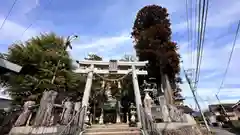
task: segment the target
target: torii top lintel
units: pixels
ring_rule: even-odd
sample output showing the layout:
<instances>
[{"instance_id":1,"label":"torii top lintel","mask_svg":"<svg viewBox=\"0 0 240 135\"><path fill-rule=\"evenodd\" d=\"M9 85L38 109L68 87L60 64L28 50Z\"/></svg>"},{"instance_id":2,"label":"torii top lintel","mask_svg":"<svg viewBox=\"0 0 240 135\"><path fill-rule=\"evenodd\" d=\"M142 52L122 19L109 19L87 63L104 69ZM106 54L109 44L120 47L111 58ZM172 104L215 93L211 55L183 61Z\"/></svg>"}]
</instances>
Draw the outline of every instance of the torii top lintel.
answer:
<instances>
[{"instance_id":1,"label":"torii top lintel","mask_svg":"<svg viewBox=\"0 0 240 135\"><path fill-rule=\"evenodd\" d=\"M87 73L92 70L93 70L94 73L103 74L127 74L133 70L132 67L132 66L136 67L134 69L134 72L135 70L137 75L147 75L147 71L143 70L138 70L143 67L148 63L147 61L135 62L129 62L119 61L111 60L108 62L104 61L100 61L84 60L85 61L80 61L77 63L81 66L79 68L74 71L74 72L79 73L83 73L83 74ZM115 65L112 63L114 65L111 65L111 62L116 62L117 65ZM90 67L92 64L93 68L94 69L87 68L85 67Z\"/></svg>"},{"instance_id":2,"label":"torii top lintel","mask_svg":"<svg viewBox=\"0 0 240 135\"><path fill-rule=\"evenodd\" d=\"M117 65L121 67L131 67L133 65L137 67L143 67L149 62L147 61L129 62L121 61L117 61ZM87 66L91 65L98 66L109 66L110 62L106 61L95 61L89 60L85 60L83 61L79 61L80 66Z\"/></svg>"}]
</instances>

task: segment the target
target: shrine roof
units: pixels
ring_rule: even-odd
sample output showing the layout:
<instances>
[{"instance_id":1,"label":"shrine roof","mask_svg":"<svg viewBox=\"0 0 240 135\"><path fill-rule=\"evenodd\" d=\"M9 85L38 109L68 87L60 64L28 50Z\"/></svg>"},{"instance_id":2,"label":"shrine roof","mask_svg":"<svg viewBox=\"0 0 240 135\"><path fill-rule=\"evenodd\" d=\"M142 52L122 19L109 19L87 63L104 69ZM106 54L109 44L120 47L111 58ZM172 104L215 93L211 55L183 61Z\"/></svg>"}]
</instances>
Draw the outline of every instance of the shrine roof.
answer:
<instances>
[{"instance_id":1,"label":"shrine roof","mask_svg":"<svg viewBox=\"0 0 240 135\"><path fill-rule=\"evenodd\" d=\"M7 108L10 106L11 106L11 104L12 100L3 98L0 98L0 109Z\"/></svg>"},{"instance_id":2,"label":"shrine roof","mask_svg":"<svg viewBox=\"0 0 240 135\"><path fill-rule=\"evenodd\" d=\"M20 72L21 68L22 70L22 67L18 65L8 61L2 58L0 58L0 71L1 69L0 74L3 74L10 71L14 72L18 72L16 73Z\"/></svg>"},{"instance_id":3,"label":"shrine roof","mask_svg":"<svg viewBox=\"0 0 240 135\"><path fill-rule=\"evenodd\" d=\"M184 113L193 113L195 111L193 109L187 106L181 105L176 106L178 109L183 110Z\"/></svg>"}]
</instances>

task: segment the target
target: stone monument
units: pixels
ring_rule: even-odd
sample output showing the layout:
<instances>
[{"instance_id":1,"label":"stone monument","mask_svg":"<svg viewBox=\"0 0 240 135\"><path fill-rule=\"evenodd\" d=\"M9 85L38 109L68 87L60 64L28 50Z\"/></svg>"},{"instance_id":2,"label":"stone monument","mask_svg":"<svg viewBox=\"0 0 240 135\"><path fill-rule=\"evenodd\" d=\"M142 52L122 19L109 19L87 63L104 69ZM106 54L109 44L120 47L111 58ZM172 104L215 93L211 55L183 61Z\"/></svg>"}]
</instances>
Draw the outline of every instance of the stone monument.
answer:
<instances>
[{"instance_id":1,"label":"stone monument","mask_svg":"<svg viewBox=\"0 0 240 135\"><path fill-rule=\"evenodd\" d=\"M74 119L74 123L75 125L79 125L80 120L80 116L81 104L80 99L76 99L78 100L74 103L74 109L73 113Z\"/></svg>"},{"instance_id":2,"label":"stone monument","mask_svg":"<svg viewBox=\"0 0 240 135\"><path fill-rule=\"evenodd\" d=\"M72 114L71 116L71 114L73 110L73 104L70 100L70 98L68 98L67 101L65 101L62 113L61 122L63 125L66 125L70 122Z\"/></svg>"},{"instance_id":3,"label":"stone monument","mask_svg":"<svg viewBox=\"0 0 240 135\"><path fill-rule=\"evenodd\" d=\"M149 92L152 90L149 89L145 89L144 92L145 92L144 105L145 112L148 114L151 119L152 119L152 113L151 108L152 110L152 104L154 103L151 97L150 98Z\"/></svg>"},{"instance_id":4,"label":"stone monument","mask_svg":"<svg viewBox=\"0 0 240 135\"><path fill-rule=\"evenodd\" d=\"M17 126L24 126L26 125L24 124L29 125L30 119L31 121L32 112L31 108L35 106L36 105L35 98L34 98L31 96L29 96L27 101L25 102L23 107L23 111L19 116L14 125Z\"/></svg>"},{"instance_id":5,"label":"stone monument","mask_svg":"<svg viewBox=\"0 0 240 135\"><path fill-rule=\"evenodd\" d=\"M45 91L44 92L40 102L40 106L37 113L34 124L34 126L50 126L52 123L52 114L54 106L54 104L57 94L57 92L52 90L48 91L47 90Z\"/></svg>"}]
</instances>

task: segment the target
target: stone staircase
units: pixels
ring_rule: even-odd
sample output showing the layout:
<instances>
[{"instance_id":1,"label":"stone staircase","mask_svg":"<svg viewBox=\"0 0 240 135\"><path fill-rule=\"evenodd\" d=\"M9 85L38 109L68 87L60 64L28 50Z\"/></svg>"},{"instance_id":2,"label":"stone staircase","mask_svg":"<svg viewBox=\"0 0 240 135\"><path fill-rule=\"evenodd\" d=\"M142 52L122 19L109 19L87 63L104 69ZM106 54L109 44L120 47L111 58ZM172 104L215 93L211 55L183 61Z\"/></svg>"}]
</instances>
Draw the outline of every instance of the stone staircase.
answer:
<instances>
[{"instance_id":1,"label":"stone staircase","mask_svg":"<svg viewBox=\"0 0 240 135\"><path fill-rule=\"evenodd\" d=\"M106 125L92 125L91 128L86 129L83 134L84 135L142 135L141 131L140 130L138 127L129 127L128 124L110 124Z\"/></svg>"}]
</instances>

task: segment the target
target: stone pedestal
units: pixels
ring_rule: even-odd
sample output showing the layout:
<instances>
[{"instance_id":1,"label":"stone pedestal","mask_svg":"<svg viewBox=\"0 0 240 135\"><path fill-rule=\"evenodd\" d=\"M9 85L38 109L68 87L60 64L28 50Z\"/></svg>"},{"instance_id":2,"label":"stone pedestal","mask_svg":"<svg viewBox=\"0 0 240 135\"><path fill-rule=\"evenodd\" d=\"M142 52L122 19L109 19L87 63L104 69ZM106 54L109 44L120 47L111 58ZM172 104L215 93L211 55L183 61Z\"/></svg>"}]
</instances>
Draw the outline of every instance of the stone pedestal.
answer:
<instances>
[{"instance_id":1,"label":"stone pedestal","mask_svg":"<svg viewBox=\"0 0 240 135\"><path fill-rule=\"evenodd\" d=\"M116 122L117 123L121 123L121 119L119 113L115 114L117 115Z\"/></svg>"},{"instance_id":2,"label":"stone pedestal","mask_svg":"<svg viewBox=\"0 0 240 135\"><path fill-rule=\"evenodd\" d=\"M59 126L43 127L38 127L27 126L23 127L13 127L10 132L9 135L30 135L28 134L35 135L55 135L60 134L63 130L64 128L65 130L65 126Z\"/></svg>"},{"instance_id":3,"label":"stone pedestal","mask_svg":"<svg viewBox=\"0 0 240 135\"><path fill-rule=\"evenodd\" d=\"M166 104L166 100L164 96L159 96L159 98L160 108L158 110L160 111L159 115L161 115L163 122L171 122L171 120L169 116L169 112L168 108Z\"/></svg>"},{"instance_id":4,"label":"stone pedestal","mask_svg":"<svg viewBox=\"0 0 240 135\"><path fill-rule=\"evenodd\" d=\"M103 117L103 110L102 108L101 113L99 120L99 124L101 125L104 124Z\"/></svg>"}]
</instances>

